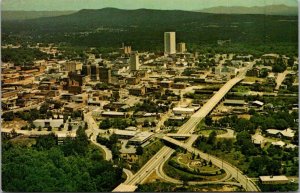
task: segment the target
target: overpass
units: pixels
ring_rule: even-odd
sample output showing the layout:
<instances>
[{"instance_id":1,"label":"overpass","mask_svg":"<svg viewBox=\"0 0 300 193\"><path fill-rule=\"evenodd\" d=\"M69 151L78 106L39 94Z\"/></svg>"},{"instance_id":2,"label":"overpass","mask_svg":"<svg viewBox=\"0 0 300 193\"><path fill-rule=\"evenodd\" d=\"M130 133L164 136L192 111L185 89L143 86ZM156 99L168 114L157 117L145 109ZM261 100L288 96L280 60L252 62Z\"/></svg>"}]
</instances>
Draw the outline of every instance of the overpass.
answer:
<instances>
[{"instance_id":1,"label":"overpass","mask_svg":"<svg viewBox=\"0 0 300 193\"><path fill-rule=\"evenodd\" d=\"M239 76L230 80L211 98L196 112L192 115L190 119L183 125L182 125L177 133L180 134L192 134L194 130L203 118L205 118L222 99L229 91L232 87L241 81L244 77L248 69L253 67L253 63L252 63L239 74ZM167 161L174 151L171 147L164 146L130 179L124 184L134 187L138 184L143 183L158 166ZM241 177L237 176L241 184L245 184L245 181L248 182L248 178L240 174ZM244 188L247 190L252 191L259 191L258 187L254 185L249 186ZM219 159L215 158L215 163L219 164ZM232 166L228 164L228 168L232 170ZM117 188L113 191L120 190L119 186ZM201 157L201 151L197 150ZM196 151L195 147L192 149ZM189 149L191 148L193 147L189 147Z\"/></svg>"},{"instance_id":2,"label":"overpass","mask_svg":"<svg viewBox=\"0 0 300 193\"><path fill-rule=\"evenodd\" d=\"M167 136L164 136L163 139L164 140L168 142L176 145L196 155L200 155L201 158L211 162L218 167L223 169L233 177L244 187L246 191L258 191L260 190L258 186L249 178L242 173L238 168L227 162L222 159L216 157L203 152L186 144L179 141L171 138Z\"/></svg>"}]
</instances>

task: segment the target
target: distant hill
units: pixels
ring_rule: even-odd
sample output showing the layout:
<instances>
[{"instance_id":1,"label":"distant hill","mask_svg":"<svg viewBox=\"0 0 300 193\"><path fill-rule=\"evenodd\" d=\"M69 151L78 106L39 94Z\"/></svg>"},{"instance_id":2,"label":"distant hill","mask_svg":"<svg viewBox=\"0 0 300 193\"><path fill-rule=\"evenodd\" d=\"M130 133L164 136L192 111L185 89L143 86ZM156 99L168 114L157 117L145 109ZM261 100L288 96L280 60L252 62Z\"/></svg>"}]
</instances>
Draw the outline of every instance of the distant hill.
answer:
<instances>
[{"instance_id":1,"label":"distant hill","mask_svg":"<svg viewBox=\"0 0 300 193\"><path fill-rule=\"evenodd\" d=\"M235 6L229 7L221 6L203 9L201 10L198 11L200 12L206 13L225 14L256 14L275 15L298 15L298 7L294 7L283 5L270 5L266 6L259 6L249 7Z\"/></svg>"},{"instance_id":2,"label":"distant hill","mask_svg":"<svg viewBox=\"0 0 300 193\"><path fill-rule=\"evenodd\" d=\"M15 21L6 21L2 22L2 39L5 43L10 37L14 40L11 34L19 35L18 39L25 41L56 42L65 42L72 45L85 46L90 46L113 47L120 46L122 42L130 44L136 49L147 50L152 48L162 49L163 43L163 33L166 31L176 31L177 41L182 41L188 44L196 44L215 43L219 40L226 40L230 39L234 43L255 43L259 44L263 42L278 43L276 42L293 43L298 42L298 16L263 15L255 14L250 15L244 14L219 14L203 13L192 11L139 9L135 10L124 10L112 8L105 8L97 10L83 10L67 15Z\"/></svg>"},{"instance_id":3,"label":"distant hill","mask_svg":"<svg viewBox=\"0 0 300 193\"><path fill-rule=\"evenodd\" d=\"M1 17L2 21L13 20L19 20L34 19L44 17L51 17L63 15L67 15L75 12L77 11L2 11L1 13Z\"/></svg>"}]
</instances>

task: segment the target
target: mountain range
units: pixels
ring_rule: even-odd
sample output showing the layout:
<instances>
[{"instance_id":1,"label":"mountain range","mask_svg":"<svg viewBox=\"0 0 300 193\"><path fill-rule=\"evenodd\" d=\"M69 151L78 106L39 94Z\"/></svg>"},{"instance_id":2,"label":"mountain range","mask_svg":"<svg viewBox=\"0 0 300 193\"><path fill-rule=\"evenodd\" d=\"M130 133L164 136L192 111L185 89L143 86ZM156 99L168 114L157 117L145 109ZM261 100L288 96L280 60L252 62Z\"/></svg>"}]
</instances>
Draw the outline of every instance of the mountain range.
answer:
<instances>
[{"instance_id":1,"label":"mountain range","mask_svg":"<svg viewBox=\"0 0 300 193\"><path fill-rule=\"evenodd\" d=\"M23 20L39 18L44 17L53 17L63 15L67 15L75 12L77 11L2 11L1 16L1 17L3 21L16 20Z\"/></svg>"},{"instance_id":2,"label":"mountain range","mask_svg":"<svg viewBox=\"0 0 300 193\"><path fill-rule=\"evenodd\" d=\"M298 8L284 5L268 5L266 6L245 7L239 6L235 6L229 7L221 6L208 8L200 10L196 10L196 12L208 13L221 14L254 14L277 15L298 15ZM1 16L3 21L14 20L22 20L39 18L44 17L52 17L64 15L68 15L79 11L72 10L68 11L4 11L6 10L2 11Z\"/></svg>"},{"instance_id":3,"label":"mountain range","mask_svg":"<svg viewBox=\"0 0 300 193\"><path fill-rule=\"evenodd\" d=\"M152 49L160 49L163 44L163 33L167 31L175 31L177 41L185 42L188 44L195 44L199 45L207 43L215 43L219 40L226 40L231 39L233 43L249 43L253 44L272 43L294 43L298 42L298 16L292 16L272 15L250 14L218 14L204 13L192 11L168 10L136 9L138 10L125 10L113 8L105 8L94 10L86 9L66 15L62 15L53 17L46 17L24 20L2 20L2 39L3 43L8 43L13 42L17 39L26 42L34 41L39 42L59 43L63 42L72 45L97 47L95 46L108 47L113 47L120 46L123 42L133 46L137 49L145 50Z\"/></svg>"},{"instance_id":4,"label":"mountain range","mask_svg":"<svg viewBox=\"0 0 300 193\"><path fill-rule=\"evenodd\" d=\"M275 15L298 15L298 7L294 7L288 6L282 4L281 5L277 5L257 6L251 7L233 6L229 7L221 6L203 9L201 10L198 11L200 12L206 13L225 14L256 14Z\"/></svg>"}]
</instances>

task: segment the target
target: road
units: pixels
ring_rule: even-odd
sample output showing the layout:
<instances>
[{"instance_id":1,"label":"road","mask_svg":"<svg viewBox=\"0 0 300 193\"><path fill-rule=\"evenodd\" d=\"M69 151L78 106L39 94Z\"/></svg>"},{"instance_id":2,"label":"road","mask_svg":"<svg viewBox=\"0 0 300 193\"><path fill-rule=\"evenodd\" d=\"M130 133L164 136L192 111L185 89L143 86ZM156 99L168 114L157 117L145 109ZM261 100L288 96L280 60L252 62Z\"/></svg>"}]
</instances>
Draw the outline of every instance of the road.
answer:
<instances>
[{"instance_id":1,"label":"road","mask_svg":"<svg viewBox=\"0 0 300 193\"><path fill-rule=\"evenodd\" d=\"M161 163L157 169L156 170L157 175L164 180L168 182L170 182L176 184L182 184L183 182L183 181L169 177L170 176L166 175L163 169L163 167L165 163ZM228 173L230 172L224 171L226 172L226 176L224 178L214 181L189 181L188 184L217 184L224 183L224 181L232 179L232 176ZM240 186L240 184L238 183L234 184Z\"/></svg>"},{"instance_id":2,"label":"road","mask_svg":"<svg viewBox=\"0 0 300 193\"><path fill-rule=\"evenodd\" d=\"M133 175L133 173L129 170L125 168L123 168L123 172L125 173L127 177L125 182L123 183L125 183L131 179Z\"/></svg>"},{"instance_id":3,"label":"road","mask_svg":"<svg viewBox=\"0 0 300 193\"><path fill-rule=\"evenodd\" d=\"M244 187L246 191L259 191L259 189L255 183L241 172L238 168L234 166L220 158L210 155L201 151L186 144L174 139L167 136L164 136L163 139L169 142L179 146L187 150L188 151L200 156L201 158L211 162L218 167L223 169L233 177Z\"/></svg>"},{"instance_id":4,"label":"road","mask_svg":"<svg viewBox=\"0 0 300 193\"><path fill-rule=\"evenodd\" d=\"M105 146L98 143L96 139L100 132L101 133L105 133L105 130L102 130L98 128L98 126L92 116L92 112L89 112L84 114L84 119L87 123L88 125L88 129L86 131L87 136L90 138L91 142L97 146L98 147L102 149L105 154L104 158L106 159L104 160L111 161L112 159L112 153L110 149L109 149Z\"/></svg>"},{"instance_id":5,"label":"road","mask_svg":"<svg viewBox=\"0 0 300 193\"><path fill-rule=\"evenodd\" d=\"M168 159L168 157L170 157L175 150L172 149L172 148L165 146L161 148L149 161L129 180L124 184L133 185L140 184L144 182L157 167L161 163L162 163Z\"/></svg>"},{"instance_id":6,"label":"road","mask_svg":"<svg viewBox=\"0 0 300 193\"><path fill-rule=\"evenodd\" d=\"M252 62L248 67L241 71L237 77L230 80L205 104L195 113L191 117L184 125L180 127L179 131L176 133L183 134L193 133L194 129L203 118L208 115L211 111L221 100L232 87L243 79L248 69L252 68L253 64ZM126 184L134 186L137 184L143 183L158 166L167 161L174 151L174 150L168 147L164 146L131 178L133 179L128 180ZM246 187L246 190L255 191L260 191L255 185L252 186ZM240 178L239 183L244 184L243 178L247 178L245 176ZM214 162L218 164L221 161L216 157ZM193 147L188 147L191 148Z\"/></svg>"}]
</instances>

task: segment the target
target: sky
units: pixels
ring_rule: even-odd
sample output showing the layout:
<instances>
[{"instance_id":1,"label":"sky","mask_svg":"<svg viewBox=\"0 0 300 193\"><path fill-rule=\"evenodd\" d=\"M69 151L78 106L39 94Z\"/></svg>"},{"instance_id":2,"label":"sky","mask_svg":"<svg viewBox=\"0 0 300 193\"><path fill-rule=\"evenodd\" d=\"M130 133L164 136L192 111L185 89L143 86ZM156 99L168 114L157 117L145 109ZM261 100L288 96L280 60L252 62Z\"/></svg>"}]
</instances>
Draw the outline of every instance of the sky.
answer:
<instances>
[{"instance_id":1,"label":"sky","mask_svg":"<svg viewBox=\"0 0 300 193\"><path fill-rule=\"evenodd\" d=\"M219 6L245 6L249 7L254 6L260 6L276 4L284 4L290 6L298 6L298 0L1 0L1 10L14 10L37 11L52 11L69 10L92 9L99 9L107 7L113 7L123 9L137 9L141 8L156 9L161 9L172 10L176 9L181 10L199 10L205 8Z\"/></svg>"}]
</instances>

